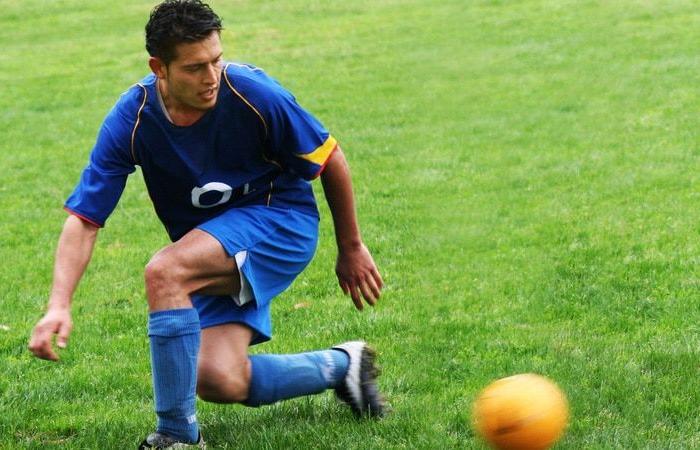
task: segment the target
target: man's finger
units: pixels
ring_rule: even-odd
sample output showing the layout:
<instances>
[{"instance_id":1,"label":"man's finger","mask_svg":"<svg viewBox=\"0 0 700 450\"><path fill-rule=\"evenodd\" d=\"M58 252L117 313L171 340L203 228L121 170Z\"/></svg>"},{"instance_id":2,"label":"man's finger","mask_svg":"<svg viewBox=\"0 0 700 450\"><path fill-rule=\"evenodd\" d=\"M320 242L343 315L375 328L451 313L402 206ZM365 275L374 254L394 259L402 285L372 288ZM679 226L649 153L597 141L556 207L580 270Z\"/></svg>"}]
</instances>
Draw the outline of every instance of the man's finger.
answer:
<instances>
[{"instance_id":1,"label":"man's finger","mask_svg":"<svg viewBox=\"0 0 700 450\"><path fill-rule=\"evenodd\" d=\"M376 268L371 271L371 273L373 278L375 282L379 289L383 288L384 284L383 280L380 273L376 269Z\"/></svg>"},{"instance_id":2,"label":"man's finger","mask_svg":"<svg viewBox=\"0 0 700 450\"><path fill-rule=\"evenodd\" d=\"M379 299L381 295L381 287L377 285L377 283L373 276L372 278L371 276L366 279L366 283L369 288L371 291L375 300L375 301Z\"/></svg>"},{"instance_id":3,"label":"man's finger","mask_svg":"<svg viewBox=\"0 0 700 450\"><path fill-rule=\"evenodd\" d=\"M50 341L45 341L43 342L35 342L32 344L30 344L30 350L35 356L39 358L48 360L57 361L58 360L58 356L52 349Z\"/></svg>"},{"instance_id":4,"label":"man's finger","mask_svg":"<svg viewBox=\"0 0 700 450\"><path fill-rule=\"evenodd\" d=\"M53 350L51 343L53 332L50 328L40 327L36 327L29 344L29 350L38 358L57 361L58 360L58 356Z\"/></svg>"},{"instance_id":5,"label":"man's finger","mask_svg":"<svg viewBox=\"0 0 700 450\"><path fill-rule=\"evenodd\" d=\"M62 323L58 331L57 344L59 348L66 348L67 346L69 335L71 331L71 325L67 323Z\"/></svg>"},{"instance_id":6,"label":"man's finger","mask_svg":"<svg viewBox=\"0 0 700 450\"><path fill-rule=\"evenodd\" d=\"M352 299L355 306L358 310L363 310L364 306L360 297L360 294L358 289L357 286L349 286L350 294Z\"/></svg>"},{"instance_id":7,"label":"man's finger","mask_svg":"<svg viewBox=\"0 0 700 450\"><path fill-rule=\"evenodd\" d=\"M367 302L369 305L374 306L376 302L376 299L372 291L369 287L367 282L363 281L360 284L360 289L364 298Z\"/></svg>"},{"instance_id":8,"label":"man's finger","mask_svg":"<svg viewBox=\"0 0 700 450\"><path fill-rule=\"evenodd\" d=\"M47 348L43 349L42 353L37 355L38 357L42 359L54 361L58 361L59 359L58 355L55 352L51 346L49 345Z\"/></svg>"},{"instance_id":9,"label":"man's finger","mask_svg":"<svg viewBox=\"0 0 700 450\"><path fill-rule=\"evenodd\" d=\"M33 332L29 344L29 349L33 352L39 351L43 347L45 342L50 339L51 335L50 331L37 327Z\"/></svg>"}]
</instances>

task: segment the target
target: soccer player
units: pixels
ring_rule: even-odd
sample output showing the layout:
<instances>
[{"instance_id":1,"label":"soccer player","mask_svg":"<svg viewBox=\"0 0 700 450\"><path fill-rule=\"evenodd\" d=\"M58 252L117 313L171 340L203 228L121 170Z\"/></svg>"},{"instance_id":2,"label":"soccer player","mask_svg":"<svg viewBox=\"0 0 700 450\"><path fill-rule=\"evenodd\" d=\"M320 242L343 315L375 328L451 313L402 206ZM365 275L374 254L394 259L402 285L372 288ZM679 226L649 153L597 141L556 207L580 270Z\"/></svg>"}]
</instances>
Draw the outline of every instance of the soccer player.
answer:
<instances>
[{"instance_id":1,"label":"soccer player","mask_svg":"<svg viewBox=\"0 0 700 450\"><path fill-rule=\"evenodd\" d=\"M167 0L154 8L145 30L151 73L126 91L106 117L78 185L64 205L69 214L58 242L52 288L46 313L34 329L28 348L39 358L58 360L51 341L56 334L58 347L65 348L72 325L70 306L73 293L90 259L98 231L117 204L129 174L140 166L153 204L173 243L156 253L144 269L149 312L148 320L157 427L138 448L171 448L204 447L195 411L195 395L206 401L257 406L331 389L359 415L381 416L385 406L377 387L373 351L362 341L348 342L326 350L290 355L248 354L249 346L271 339L270 301L288 287L310 261L317 245L319 214L309 181L320 176L334 224L338 251L336 271L341 288L361 311L364 302L374 306L381 292L383 281L358 229L348 165L337 142L316 118L300 107L292 95L258 67L222 61L221 19L200 0Z\"/></svg>"}]
</instances>

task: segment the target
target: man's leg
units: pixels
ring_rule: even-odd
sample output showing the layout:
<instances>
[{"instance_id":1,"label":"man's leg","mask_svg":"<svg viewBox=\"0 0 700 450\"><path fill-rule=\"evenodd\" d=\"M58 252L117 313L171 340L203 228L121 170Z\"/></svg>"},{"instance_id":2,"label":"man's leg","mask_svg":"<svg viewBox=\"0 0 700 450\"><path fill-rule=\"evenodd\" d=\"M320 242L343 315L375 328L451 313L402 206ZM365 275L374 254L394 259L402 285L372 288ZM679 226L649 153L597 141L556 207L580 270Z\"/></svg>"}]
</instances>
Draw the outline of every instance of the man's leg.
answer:
<instances>
[{"instance_id":1,"label":"man's leg","mask_svg":"<svg viewBox=\"0 0 700 450\"><path fill-rule=\"evenodd\" d=\"M226 292L238 292L240 283L235 263L225 252L217 240L201 230L193 230L180 240L157 253L147 265L145 273L146 288L149 306L149 331L156 412L158 419L157 432L179 441L193 443L198 440L199 432L195 411L196 363L200 345L200 330L198 314L192 306L190 293L205 290L213 293ZM159 436L150 436L151 442L158 442Z\"/></svg>"},{"instance_id":2,"label":"man's leg","mask_svg":"<svg viewBox=\"0 0 700 450\"><path fill-rule=\"evenodd\" d=\"M251 374L251 366L248 356L248 348L254 332L244 324L230 323L203 329L202 334L202 343L199 353L197 375L197 393L202 400L219 403L238 403L243 401L247 398Z\"/></svg>"},{"instance_id":3,"label":"man's leg","mask_svg":"<svg viewBox=\"0 0 700 450\"><path fill-rule=\"evenodd\" d=\"M155 255L146 267L146 287L150 310L149 327L153 365L154 388L159 426L157 430L182 442L193 442L199 429L194 419L195 401L194 396L195 364L200 335L199 324L194 324L194 311L189 295L195 294L227 296L240 291L240 277L235 260L228 256L241 248L254 249L259 258L249 260L248 265L259 274L275 273L280 267L286 269L279 275L290 277L289 247L294 248L295 263L299 271L308 263L315 247L316 219L299 214L283 213L284 224L290 224L287 235L280 228L274 236L279 242L248 242L245 237L256 236L250 229L245 212L233 210L209 222L207 232L196 229ZM247 350L253 332L246 326L229 323L224 326L212 326L201 333L198 390L203 399L221 402L240 402L251 405L259 405L335 387L339 397L348 403L356 413L381 414L381 399L376 390L376 371L371 350L362 342L343 345L337 349L296 355L254 355L248 359ZM230 248L225 251L219 240L211 235L225 240ZM173 321L160 319L161 315L177 317ZM235 236L242 241L229 242L230 236ZM273 256L284 254L284 261ZM278 282L277 289L286 287Z\"/></svg>"},{"instance_id":4,"label":"man's leg","mask_svg":"<svg viewBox=\"0 0 700 450\"><path fill-rule=\"evenodd\" d=\"M279 355L263 354L248 356L248 346L254 333L247 326L237 323L229 323L204 329L202 333L202 342L199 355L197 392L202 400L220 403L242 403L249 406L260 406L291 398L319 393L331 388L337 388L344 379L349 367L349 357L345 351L331 349L297 354Z\"/></svg>"}]
</instances>

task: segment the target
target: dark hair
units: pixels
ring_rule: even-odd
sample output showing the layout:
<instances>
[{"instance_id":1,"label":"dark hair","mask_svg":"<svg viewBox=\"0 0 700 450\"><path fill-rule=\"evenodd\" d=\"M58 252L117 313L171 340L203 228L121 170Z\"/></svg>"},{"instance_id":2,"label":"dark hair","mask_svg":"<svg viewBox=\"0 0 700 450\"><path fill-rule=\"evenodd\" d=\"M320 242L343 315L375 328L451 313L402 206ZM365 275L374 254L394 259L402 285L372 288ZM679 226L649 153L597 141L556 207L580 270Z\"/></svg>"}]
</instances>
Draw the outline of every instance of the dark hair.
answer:
<instances>
[{"instance_id":1,"label":"dark hair","mask_svg":"<svg viewBox=\"0 0 700 450\"><path fill-rule=\"evenodd\" d=\"M220 17L206 4L198 0L166 0L158 5L151 11L150 18L145 28L146 34L146 48L151 57L158 57L168 64L176 58L176 45L187 42L196 42L205 39L214 31L219 32L222 28Z\"/></svg>"}]
</instances>

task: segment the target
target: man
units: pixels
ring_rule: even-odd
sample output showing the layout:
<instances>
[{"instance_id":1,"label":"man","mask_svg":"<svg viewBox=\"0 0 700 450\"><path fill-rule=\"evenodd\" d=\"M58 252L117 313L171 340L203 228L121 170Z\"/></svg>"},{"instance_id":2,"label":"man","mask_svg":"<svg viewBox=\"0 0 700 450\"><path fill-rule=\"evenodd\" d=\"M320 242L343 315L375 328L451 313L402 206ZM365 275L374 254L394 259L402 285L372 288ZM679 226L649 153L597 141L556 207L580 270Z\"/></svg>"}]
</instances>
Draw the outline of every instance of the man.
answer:
<instances>
[{"instance_id":1,"label":"man","mask_svg":"<svg viewBox=\"0 0 700 450\"><path fill-rule=\"evenodd\" d=\"M139 164L156 211L173 242L158 252L145 267L145 281L149 310L149 330L157 428L139 448L169 448L204 447L195 412L195 392L205 401L259 406L332 388L358 415L380 416L385 408L377 387L373 351L362 341L352 341L327 350L293 355L248 355L248 346L271 339L270 300L288 287L311 259L317 243L318 213L309 180L320 176L334 223L339 253L336 270L340 286L361 311L364 301L373 306L381 293L382 279L359 234L348 166L336 141L317 120L299 106L293 96L261 70L252 66L222 62L219 16L198 0L168 0L155 7L145 30L151 74L123 94L104 121L88 164L64 208L70 213L59 240L48 311L35 328L28 348L39 358L58 360L51 341L56 334L58 347L65 348L72 325L70 310L71 297L90 259L98 231L117 204L128 176Z\"/></svg>"}]
</instances>

